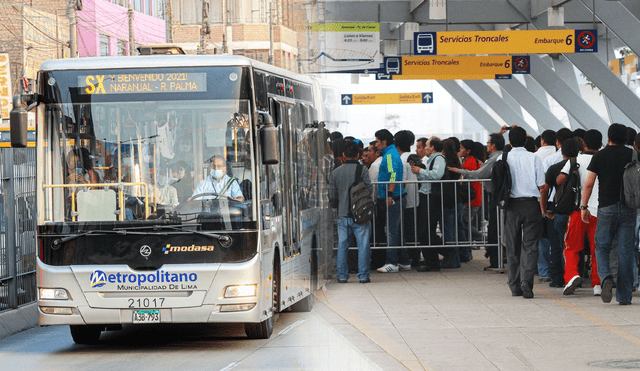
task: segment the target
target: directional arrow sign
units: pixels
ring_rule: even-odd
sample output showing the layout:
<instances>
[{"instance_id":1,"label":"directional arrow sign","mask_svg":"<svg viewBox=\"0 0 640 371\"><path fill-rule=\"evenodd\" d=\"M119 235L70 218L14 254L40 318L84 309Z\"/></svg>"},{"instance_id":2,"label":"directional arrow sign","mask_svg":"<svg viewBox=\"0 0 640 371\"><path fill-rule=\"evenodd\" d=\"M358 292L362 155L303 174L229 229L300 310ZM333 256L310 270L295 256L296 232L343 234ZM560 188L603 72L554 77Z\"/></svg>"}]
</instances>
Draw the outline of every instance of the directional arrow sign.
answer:
<instances>
[{"instance_id":1,"label":"directional arrow sign","mask_svg":"<svg viewBox=\"0 0 640 371\"><path fill-rule=\"evenodd\" d=\"M392 80L425 79L445 80L462 79L466 80L489 79L494 79L496 75L503 75L515 73L529 73L529 68L528 57L496 56L467 56L463 57L457 56L446 57L442 56L418 56L414 57L402 57L402 75L392 75ZM519 62L518 67L521 69L517 70L514 66L515 60Z\"/></svg>"},{"instance_id":2,"label":"directional arrow sign","mask_svg":"<svg viewBox=\"0 0 640 371\"><path fill-rule=\"evenodd\" d=\"M352 102L353 99L351 94L342 94L341 97L342 105L350 105L354 104Z\"/></svg>"},{"instance_id":3,"label":"directional arrow sign","mask_svg":"<svg viewBox=\"0 0 640 371\"><path fill-rule=\"evenodd\" d=\"M377 94L342 94L342 105L354 105L377 104L397 104L420 103L432 103L433 99L433 93L430 92L426 93L399 93ZM351 103L346 103L345 97L352 99Z\"/></svg>"}]
</instances>

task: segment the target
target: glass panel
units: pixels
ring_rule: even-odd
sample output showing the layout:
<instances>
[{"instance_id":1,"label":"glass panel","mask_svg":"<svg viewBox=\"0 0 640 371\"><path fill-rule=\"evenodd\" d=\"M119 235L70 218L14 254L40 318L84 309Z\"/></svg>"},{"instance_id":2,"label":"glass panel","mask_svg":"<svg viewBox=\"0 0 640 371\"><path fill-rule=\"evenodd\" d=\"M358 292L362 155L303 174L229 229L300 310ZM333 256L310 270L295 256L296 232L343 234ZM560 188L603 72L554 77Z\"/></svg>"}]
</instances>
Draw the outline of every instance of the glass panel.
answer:
<instances>
[{"instance_id":1,"label":"glass panel","mask_svg":"<svg viewBox=\"0 0 640 371\"><path fill-rule=\"evenodd\" d=\"M50 205L46 213L48 219L57 222L67 221L118 220L122 221L159 219L199 223L218 223L225 229L239 228L240 222L255 221L251 195L252 169L249 100L220 99L216 100L175 100L169 101L69 103L53 104L48 105L48 132L44 144L46 160L52 165L45 169L46 204ZM84 200L90 200L92 208L101 207L110 211L100 211L100 217L80 214ZM79 187L72 187L73 184L85 184Z\"/></svg>"}]
</instances>

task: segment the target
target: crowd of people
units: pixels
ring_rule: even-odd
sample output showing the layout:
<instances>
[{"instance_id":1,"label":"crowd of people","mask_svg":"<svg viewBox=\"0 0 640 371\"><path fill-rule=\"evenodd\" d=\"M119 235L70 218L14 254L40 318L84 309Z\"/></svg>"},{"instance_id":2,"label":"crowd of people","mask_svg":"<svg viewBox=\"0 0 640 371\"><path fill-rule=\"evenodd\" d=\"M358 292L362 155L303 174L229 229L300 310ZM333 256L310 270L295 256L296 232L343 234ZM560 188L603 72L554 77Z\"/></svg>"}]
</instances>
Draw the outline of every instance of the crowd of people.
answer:
<instances>
[{"instance_id":1,"label":"crowd of people","mask_svg":"<svg viewBox=\"0 0 640 371\"><path fill-rule=\"evenodd\" d=\"M337 210L337 278L339 283L347 283L349 278L349 247L354 241L357 246L357 275L361 283L370 283L370 268L386 274L415 269L420 272L438 271L443 268L456 268L473 258L469 244L461 243L469 240L482 241L486 244L487 269L497 268L500 259L505 259L508 276L508 285L512 295L533 298L534 277L538 274L537 282L561 289L564 295L572 295L583 284L583 277L589 277L593 293L607 303L612 300L614 287L619 305L630 305L632 292L638 288L638 266L640 215L623 202L622 180L625 167L632 160L632 152L640 149L640 134L622 124L612 124L606 134L606 144L602 133L596 130L571 129L546 130L535 139L519 126L505 126L497 133L490 134L486 145L466 139L433 137L416 139L412 132L403 129L394 134L385 129L377 130L374 140L367 145L358 139L335 132L328 135L332 171L327 171L329 199ZM507 255L499 257L497 196L491 194L491 188L477 183L450 182L457 179L490 180L495 163L506 160L511 177L511 186L504 207L504 229L501 236ZM377 205L376 216L370 223L355 223L349 207L349 190L356 179L367 185ZM580 187L576 204L569 212L554 209L554 197L572 173ZM372 245L386 244L391 248L370 250ZM413 244L427 248L404 248Z\"/></svg>"}]
</instances>

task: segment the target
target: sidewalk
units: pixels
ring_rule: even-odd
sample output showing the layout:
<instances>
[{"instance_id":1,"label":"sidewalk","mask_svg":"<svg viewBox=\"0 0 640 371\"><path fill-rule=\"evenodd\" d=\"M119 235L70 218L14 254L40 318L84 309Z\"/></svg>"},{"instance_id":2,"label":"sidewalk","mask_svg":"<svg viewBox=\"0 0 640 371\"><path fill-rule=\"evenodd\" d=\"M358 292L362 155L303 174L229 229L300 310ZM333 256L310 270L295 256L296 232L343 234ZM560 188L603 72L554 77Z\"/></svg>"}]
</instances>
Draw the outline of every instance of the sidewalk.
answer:
<instances>
[{"instance_id":1,"label":"sidewalk","mask_svg":"<svg viewBox=\"0 0 640 371\"><path fill-rule=\"evenodd\" d=\"M562 296L562 288L550 288L547 283L534 283L534 298L511 297L506 274L482 271L488 264L481 251L474 251L474 260L463 264L461 268L422 273L415 271L382 274L373 271L370 284L360 284L354 274L346 285L333 281L316 294L319 302L315 310L331 324L342 329L341 333L385 370L591 370L611 368L618 362L637 362L636 367L640 368L640 299L635 292L632 306L618 306L614 299L608 304L594 296L588 278L573 296Z\"/></svg>"}]
</instances>

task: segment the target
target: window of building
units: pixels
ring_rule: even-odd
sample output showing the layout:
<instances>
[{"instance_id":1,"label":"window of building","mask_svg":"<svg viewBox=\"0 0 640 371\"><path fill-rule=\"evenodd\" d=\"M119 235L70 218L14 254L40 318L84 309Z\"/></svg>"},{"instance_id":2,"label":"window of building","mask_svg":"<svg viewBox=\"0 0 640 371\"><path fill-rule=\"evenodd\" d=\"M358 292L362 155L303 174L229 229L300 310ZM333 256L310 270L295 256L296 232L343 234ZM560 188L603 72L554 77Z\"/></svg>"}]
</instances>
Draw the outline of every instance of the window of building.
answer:
<instances>
[{"instance_id":1,"label":"window of building","mask_svg":"<svg viewBox=\"0 0 640 371\"><path fill-rule=\"evenodd\" d=\"M140 12L143 12L143 0L131 0L133 10Z\"/></svg>"},{"instance_id":2,"label":"window of building","mask_svg":"<svg viewBox=\"0 0 640 371\"><path fill-rule=\"evenodd\" d=\"M266 50L246 49L235 49L237 50L233 50L233 55L240 55L256 60L266 63L268 63L269 54L269 50L265 49Z\"/></svg>"},{"instance_id":3,"label":"window of building","mask_svg":"<svg viewBox=\"0 0 640 371\"><path fill-rule=\"evenodd\" d=\"M100 56L108 56L110 55L109 44L109 36L102 34L100 36Z\"/></svg>"},{"instance_id":4,"label":"window of building","mask_svg":"<svg viewBox=\"0 0 640 371\"><path fill-rule=\"evenodd\" d=\"M118 39L117 42L117 50L118 56L126 56L127 54L127 42L123 40Z\"/></svg>"}]
</instances>

